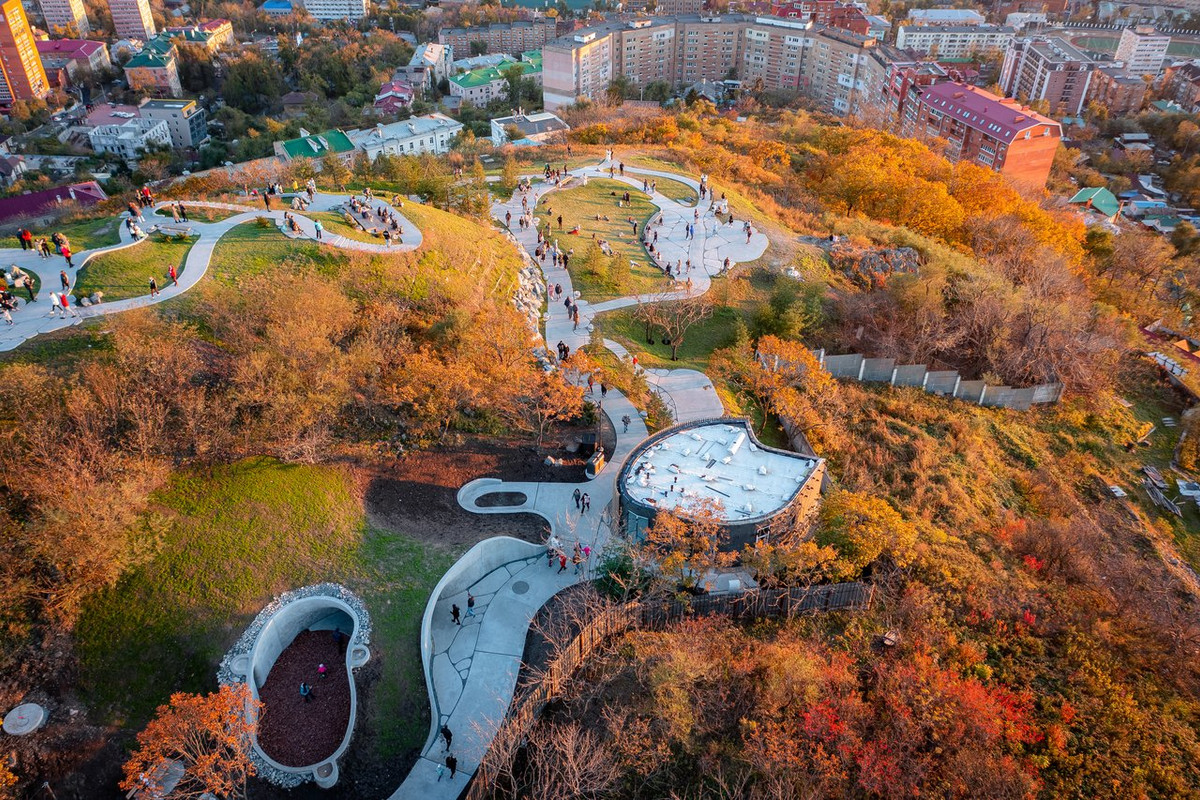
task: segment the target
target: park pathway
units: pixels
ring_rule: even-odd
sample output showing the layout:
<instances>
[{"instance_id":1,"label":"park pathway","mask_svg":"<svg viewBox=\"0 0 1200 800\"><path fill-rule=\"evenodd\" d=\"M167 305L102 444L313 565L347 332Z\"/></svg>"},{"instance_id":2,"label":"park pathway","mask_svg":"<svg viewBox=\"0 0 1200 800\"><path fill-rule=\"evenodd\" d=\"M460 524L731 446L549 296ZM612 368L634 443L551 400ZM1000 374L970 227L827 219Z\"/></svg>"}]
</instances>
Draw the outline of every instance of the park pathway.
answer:
<instances>
[{"instance_id":1,"label":"park pathway","mask_svg":"<svg viewBox=\"0 0 1200 800\"><path fill-rule=\"evenodd\" d=\"M467 510L482 514L533 513L546 519L564 551L570 553L576 542L592 547L591 560L578 576L570 566L560 574L558 564L548 568L544 552L502 565L480 577L466 590L432 598L431 655L426 666L432 710L431 730L420 759L389 800L453 800L475 772L504 719L515 691L529 626L541 607L563 588L590 578L614 529L611 513L618 475L626 459L649 434L638 410L615 388L599 402L616 432L616 445L607 466L596 479L579 483L509 482L496 479L477 479L460 488L457 501ZM758 259L768 246L767 236L755 230L747 243L741 224L720 227L702 206L688 207L656 192L650 198L660 208L659 245L664 261L693 260L692 296L706 291L728 257L733 264ZM647 378L680 422L724 416L724 409L708 376L694 370L647 370ZM639 297L631 296L593 305L578 297L581 321L577 330L560 301L548 303L544 337L549 351L560 340L574 350L590 341L593 314L637 304ZM452 781L439 771L447 752L436 731L443 725L450 727L459 775ZM672 173L626 167L623 181L640 190L641 180L631 175L659 176L681 182L698 191L700 182ZM575 296L568 270L539 260L547 285L562 284L565 296ZM503 223L506 213L515 221L522 212L520 193L493 205L492 216ZM516 506L479 506L478 499L498 492L519 493L526 499ZM510 232L536 261L537 225L529 228L511 227ZM456 603L465 614L467 591L476 596L476 614L455 625L449 609ZM537 183L527 194L531 209L539 209L539 201L558 186ZM677 290L639 298L643 303L688 297L681 285ZM585 514L577 512L572 493L577 489L590 495L592 509ZM606 163L573 171L572 176L609 177ZM605 339L604 345L626 361L630 354L618 343ZM687 239L685 229L700 208L696 238ZM590 399L600 401L598 385ZM621 419L630 419L627 430Z\"/></svg>"},{"instance_id":2,"label":"park pathway","mask_svg":"<svg viewBox=\"0 0 1200 800\"><path fill-rule=\"evenodd\" d=\"M0 351L12 350L37 335L79 324L87 319L143 307L172 299L194 287L206 274L214 249L221 238L236 226L269 216L282 231L285 211L296 216L300 234L285 233L294 238L316 239L314 222L301 212L277 207L270 211L247 205L185 201L186 209L213 208L242 212L216 222L192 221L175 226L170 217L153 214L150 209L143 209L145 221L139 225L149 234L157 225L190 228L198 238L189 250L175 285L170 284L162 264L146 264L147 293L149 277L154 274L161 288L157 296L145 295L81 307L75 297L72 302L79 317L49 316L50 306L47 292L60 290L59 270L64 270L73 289L80 273L93 258L109 252L139 246L126 227L127 211L119 214L119 244L73 253L74 268L68 267L63 256L55 254L44 260L34 251L24 251L18 248L0 248L0 263L8 271L12 264L38 276L42 280L37 302L29 304L24 292L12 291L21 304L12 314L14 325L0 324ZM420 230L398 210L392 209L398 216L404 231L403 244L388 246L325 233L321 244L341 249L380 253L409 251L418 248L423 240ZM348 199L348 195L317 193L308 212L332 211L341 208ZM376 209L390 204L376 198L370 205ZM158 203L155 208L166 208L170 204Z\"/></svg>"}]
</instances>

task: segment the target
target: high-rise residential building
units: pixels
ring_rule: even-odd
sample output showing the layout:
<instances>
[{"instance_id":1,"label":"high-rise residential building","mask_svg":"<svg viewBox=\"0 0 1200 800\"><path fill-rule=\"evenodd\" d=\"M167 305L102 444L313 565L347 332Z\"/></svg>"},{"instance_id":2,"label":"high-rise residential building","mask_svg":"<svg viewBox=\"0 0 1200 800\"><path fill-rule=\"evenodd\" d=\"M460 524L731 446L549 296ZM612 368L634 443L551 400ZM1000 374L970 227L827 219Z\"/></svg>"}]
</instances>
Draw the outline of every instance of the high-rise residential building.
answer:
<instances>
[{"instance_id":1,"label":"high-rise residential building","mask_svg":"<svg viewBox=\"0 0 1200 800\"><path fill-rule=\"evenodd\" d=\"M1141 111L1148 88L1146 83L1141 77L1125 75L1119 67L1100 67L1094 74L1089 91L1088 102L1095 102L1106 109L1110 116L1122 116L1136 114ZM1184 107L1189 113L1194 113L1198 105L1194 102ZM1196 76L1200 79L1200 69Z\"/></svg>"},{"instance_id":2,"label":"high-rise residential building","mask_svg":"<svg viewBox=\"0 0 1200 800\"><path fill-rule=\"evenodd\" d=\"M1171 40L1168 35L1158 33L1152 26L1126 27L1122 32L1115 57L1116 60L1122 62L1125 74L1133 76L1149 75L1156 76L1160 73Z\"/></svg>"},{"instance_id":3,"label":"high-rise residential building","mask_svg":"<svg viewBox=\"0 0 1200 800\"><path fill-rule=\"evenodd\" d=\"M483 26L440 28L437 42L452 49L454 60L471 56L471 43L478 42L487 53L513 54L539 49L556 36L556 20L547 16L533 20L521 20L508 23L499 23Z\"/></svg>"},{"instance_id":4,"label":"high-rise residential building","mask_svg":"<svg viewBox=\"0 0 1200 800\"><path fill-rule=\"evenodd\" d=\"M945 144L943 153L951 162L969 161L999 172L1024 185L1041 187L1045 185L1061 136L1061 125L1022 106L1016 100L1001 98L975 87L957 82L944 82L910 89L901 109L898 127L899 135L922 140L942 140Z\"/></svg>"},{"instance_id":5,"label":"high-rise residential building","mask_svg":"<svg viewBox=\"0 0 1200 800\"><path fill-rule=\"evenodd\" d=\"M991 25L940 25L904 25L897 28L896 47L905 50L910 50L933 57L946 58L965 58L1003 53L1015 37L1015 29L1007 26Z\"/></svg>"},{"instance_id":6,"label":"high-rise residential building","mask_svg":"<svg viewBox=\"0 0 1200 800\"><path fill-rule=\"evenodd\" d=\"M72 24L80 36L86 35L90 31L90 26L83 0L39 0L39 7L48 30L52 31L56 27L66 28Z\"/></svg>"},{"instance_id":7,"label":"high-rise residential building","mask_svg":"<svg viewBox=\"0 0 1200 800\"><path fill-rule=\"evenodd\" d=\"M208 139L206 112L194 100L154 99L144 99L138 109L143 119L165 122L168 127L172 146L176 148L190 148L198 146Z\"/></svg>"},{"instance_id":8,"label":"high-rise residential building","mask_svg":"<svg viewBox=\"0 0 1200 800\"><path fill-rule=\"evenodd\" d=\"M303 6L314 19L329 21L334 20L358 21L368 16L368 0L303 0Z\"/></svg>"},{"instance_id":9,"label":"high-rise residential building","mask_svg":"<svg viewBox=\"0 0 1200 800\"><path fill-rule=\"evenodd\" d=\"M146 41L154 37L157 32L148 0L108 0L108 4L117 37L142 41Z\"/></svg>"},{"instance_id":10,"label":"high-rise residential building","mask_svg":"<svg viewBox=\"0 0 1200 800\"><path fill-rule=\"evenodd\" d=\"M1006 50L999 82L1005 93L1024 102L1045 101L1051 115L1077 116L1082 112L1093 75L1097 67L1095 62L1061 37L1015 39Z\"/></svg>"},{"instance_id":11,"label":"high-rise residential building","mask_svg":"<svg viewBox=\"0 0 1200 800\"><path fill-rule=\"evenodd\" d=\"M0 6L0 65L3 73L0 83L0 106L9 107L15 100L29 100L43 97L49 92L49 83L39 55L34 37L20 0L8 0Z\"/></svg>"}]
</instances>

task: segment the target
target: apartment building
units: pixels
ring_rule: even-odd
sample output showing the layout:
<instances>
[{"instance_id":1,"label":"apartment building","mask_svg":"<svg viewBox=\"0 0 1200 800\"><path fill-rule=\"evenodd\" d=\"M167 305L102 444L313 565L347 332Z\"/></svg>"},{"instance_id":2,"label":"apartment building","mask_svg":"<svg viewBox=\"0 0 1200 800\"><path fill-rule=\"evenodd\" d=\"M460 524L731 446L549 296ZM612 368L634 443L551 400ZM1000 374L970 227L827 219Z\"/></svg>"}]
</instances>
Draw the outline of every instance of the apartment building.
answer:
<instances>
[{"instance_id":1,"label":"apartment building","mask_svg":"<svg viewBox=\"0 0 1200 800\"><path fill-rule=\"evenodd\" d=\"M744 18L737 15L715 16L684 15L677 18L677 39L675 71L675 82L685 85L725 78L732 72L736 73L742 61L744 41L742 33L745 26Z\"/></svg>"},{"instance_id":2,"label":"apartment building","mask_svg":"<svg viewBox=\"0 0 1200 800\"><path fill-rule=\"evenodd\" d=\"M845 29L860 35L870 35L872 26L867 17L859 8L833 0L788 0L772 4L770 15L789 19L811 22L822 26Z\"/></svg>"},{"instance_id":3,"label":"apartment building","mask_svg":"<svg viewBox=\"0 0 1200 800\"><path fill-rule=\"evenodd\" d=\"M1095 102L1107 109L1110 116L1121 116L1137 114L1143 107L1148 87L1144 80L1140 77L1125 75L1121 67L1100 67L1094 73L1089 90L1087 102ZM1191 113L1195 113L1198 107L1194 101L1189 105L1180 104ZM1197 70L1197 78L1200 79L1200 70ZM1200 85L1196 91L1200 96Z\"/></svg>"},{"instance_id":4,"label":"apartment building","mask_svg":"<svg viewBox=\"0 0 1200 800\"><path fill-rule=\"evenodd\" d=\"M108 5L117 37L145 42L154 37L157 32L148 0L108 0Z\"/></svg>"},{"instance_id":5,"label":"apartment building","mask_svg":"<svg viewBox=\"0 0 1200 800\"><path fill-rule=\"evenodd\" d=\"M50 88L25 11L20 0L9 0L0 5L0 64L2 71L0 78L0 107L10 107L15 100L27 100L45 97Z\"/></svg>"},{"instance_id":6,"label":"apartment building","mask_svg":"<svg viewBox=\"0 0 1200 800\"><path fill-rule=\"evenodd\" d=\"M84 36L89 32L90 26L83 0L38 0L38 4L47 29L51 31L55 28L66 28L73 25L77 35Z\"/></svg>"},{"instance_id":7,"label":"apartment building","mask_svg":"<svg viewBox=\"0 0 1200 800\"><path fill-rule=\"evenodd\" d=\"M303 6L314 19L325 21L341 20L358 21L368 16L369 6L368 0L303 0Z\"/></svg>"},{"instance_id":8,"label":"apartment building","mask_svg":"<svg viewBox=\"0 0 1200 800\"><path fill-rule=\"evenodd\" d=\"M124 67L126 79L131 89L156 97L182 97L182 86L179 78L176 59L173 52L160 53L147 48L127 62Z\"/></svg>"},{"instance_id":9,"label":"apartment building","mask_svg":"<svg viewBox=\"0 0 1200 800\"><path fill-rule=\"evenodd\" d=\"M1161 71L1171 40L1169 36L1159 33L1151 26L1126 27L1122 32L1115 57L1117 61L1122 62L1126 75L1139 77L1143 75L1157 76Z\"/></svg>"},{"instance_id":10,"label":"apartment building","mask_svg":"<svg viewBox=\"0 0 1200 800\"><path fill-rule=\"evenodd\" d=\"M903 50L909 50L932 57L945 58L964 58L1001 53L1007 49L1015 37L1015 29L1007 26L993 25L968 25L964 26L930 25L904 25L897 28L896 47Z\"/></svg>"},{"instance_id":11,"label":"apartment building","mask_svg":"<svg viewBox=\"0 0 1200 800\"><path fill-rule=\"evenodd\" d=\"M910 90L901 110L898 127L899 135L926 141L943 140L945 157L954 162L970 161L1001 173L1018 183L1039 187L1045 185L1061 135L1060 124L1022 106L1015 100L1001 98L969 85L957 82L944 82Z\"/></svg>"},{"instance_id":12,"label":"apartment building","mask_svg":"<svg viewBox=\"0 0 1200 800\"><path fill-rule=\"evenodd\" d=\"M671 84L675 84L676 49L678 32L675 18L654 18L636 20L620 31L618 37L619 45L615 51L614 73L628 77L633 84L644 85L660 80Z\"/></svg>"},{"instance_id":13,"label":"apartment building","mask_svg":"<svg viewBox=\"0 0 1200 800\"><path fill-rule=\"evenodd\" d=\"M1082 112L1097 64L1081 51L1060 37L1015 39L1008 47L1002 64L999 83L1005 94L1025 102L1046 101L1051 115L1078 116Z\"/></svg>"},{"instance_id":14,"label":"apartment building","mask_svg":"<svg viewBox=\"0 0 1200 800\"><path fill-rule=\"evenodd\" d=\"M214 53L223 48L236 43L231 21L226 19L218 19L209 21L196 25L177 27L168 27L163 30L163 35L171 39L181 39L188 43L203 45L209 53Z\"/></svg>"},{"instance_id":15,"label":"apartment building","mask_svg":"<svg viewBox=\"0 0 1200 800\"><path fill-rule=\"evenodd\" d=\"M867 103L873 103L874 107L863 115L872 124L883 129L892 129L898 125L900 113L911 91L919 91L923 88L950 80L947 70L935 62L915 60L893 47L881 46L871 53L870 70L883 76L878 83L878 91L867 96Z\"/></svg>"},{"instance_id":16,"label":"apartment building","mask_svg":"<svg viewBox=\"0 0 1200 800\"><path fill-rule=\"evenodd\" d=\"M371 128L347 131L345 135L355 150L365 151L373 162L382 153L395 156L418 155L423 153L442 154L448 152L454 139L463 129L463 124L441 113L433 113L386 125L381 124Z\"/></svg>"},{"instance_id":17,"label":"apartment building","mask_svg":"<svg viewBox=\"0 0 1200 800\"><path fill-rule=\"evenodd\" d=\"M176 149L197 147L208 139L206 111L193 100L179 99L144 99L138 108L142 119L164 122L168 127L171 145Z\"/></svg>"},{"instance_id":18,"label":"apartment building","mask_svg":"<svg viewBox=\"0 0 1200 800\"><path fill-rule=\"evenodd\" d=\"M95 72L111 68L111 62L107 47L103 42L87 40L69 39L41 40L36 42L37 51L43 67L48 74L63 69L72 80L82 70L89 70Z\"/></svg>"},{"instance_id":19,"label":"apartment building","mask_svg":"<svg viewBox=\"0 0 1200 800\"><path fill-rule=\"evenodd\" d=\"M460 97L464 100L478 106L484 106L494 100L508 99L510 92L510 85L505 72L514 67L521 69L523 78L532 78L540 85L542 81L541 53L525 54L534 58L518 62L506 60L494 66L483 67L452 76L449 80L451 96Z\"/></svg>"},{"instance_id":20,"label":"apartment building","mask_svg":"<svg viewBox=\"0 0 1200 800\"><path fill-rule=\"evenodd\" d=\"M450 49L438 43L431 42L420 45L415 51L408 65L398 68L393 76L395 80L403 80L423 90L430 89L448 75L450 67Z\"/></svg>"},{"instance_id":21,"label":"apartment building","mask_svg":"<svg viewBox=\"0 0 1200 800\"><path fill-rule=\"evenodd\" d=\"M543 17L538 19L469 27L445 27L438 31L438 42L452 50L455 58L469 57L472 42L481 42L489 53L517 53L541 48L558 34L556 19Z\"/></svg>"},{"instance_id":22,"label":"apartment building","mask_svg":"<svg viewBox=\"0 0 1200 800\"><path fill-rule=\"evenodd\" d=\"M960 26L976 26L986 23L986 17L978 12L970 9L913 9L908 12L907 23L911 25Z\"/></svg>"},{"instance_id":23,"label":"apartment building","mask_svg":"<svg viewBox=\"0 0 1200 800\"><path fill-rule=\"evenodd\" d=\"M706 0L657 0L655 11L656 15L672 16L679 15L703 14Z\"/></svg>"},{"instance_id":24,"label":"apartment building","mask_svg":"<svg viewBox=\"0 0 1200 800\"><path fill-rule=\"evenodd\" d=\"M552 110L574 104L580 98L594 100L602 98L614 75L614 54L620 47L620 36L613 36L624 26L622 22L604 25L578 31L571 35L550 41L543 48L543 100L545 109Z\"/></svg>"},{"instance_id":25,"label":"apartment building","mask_svg":"<svg viewBox=\"0 0 1200 800\"><path fill-rule=\"evenodd\" d=\"M128 160L135 160L144 152L156 147L170 145L171 137L166 121L133 117L122 122L98 126L89 133L89 140L94 151L100 154L112 154Z\"/></svg>"}]
</instances>

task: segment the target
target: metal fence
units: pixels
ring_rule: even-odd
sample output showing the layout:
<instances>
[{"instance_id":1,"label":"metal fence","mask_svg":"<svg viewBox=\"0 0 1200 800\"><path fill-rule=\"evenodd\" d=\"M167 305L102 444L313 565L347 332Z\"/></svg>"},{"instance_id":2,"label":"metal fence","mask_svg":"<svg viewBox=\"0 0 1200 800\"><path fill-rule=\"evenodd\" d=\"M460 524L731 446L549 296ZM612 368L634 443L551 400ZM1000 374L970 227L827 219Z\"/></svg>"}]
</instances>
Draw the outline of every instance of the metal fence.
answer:
<instances>
[{"instance_id":1,"label":"metal fence","mask_svg":"<svg viewBox=\"0 0 1200 800\"><path fill-rule=\"evenodd\" d=\"M597 614L555 657L537 683L518 689L507 714L466 791L460 796L466 800L484 800L490 796L548 702L561 694L565 684L590 657L614 638L633 629L660 630L681 620L719 615L737 619L788 618L799 615L843 611L861 611L870 607L875 587L860 583L844 583L824 586L750 590L730 595L703 595L681 600L634 603L606 608Z\"/></svg>"}]
</instances>

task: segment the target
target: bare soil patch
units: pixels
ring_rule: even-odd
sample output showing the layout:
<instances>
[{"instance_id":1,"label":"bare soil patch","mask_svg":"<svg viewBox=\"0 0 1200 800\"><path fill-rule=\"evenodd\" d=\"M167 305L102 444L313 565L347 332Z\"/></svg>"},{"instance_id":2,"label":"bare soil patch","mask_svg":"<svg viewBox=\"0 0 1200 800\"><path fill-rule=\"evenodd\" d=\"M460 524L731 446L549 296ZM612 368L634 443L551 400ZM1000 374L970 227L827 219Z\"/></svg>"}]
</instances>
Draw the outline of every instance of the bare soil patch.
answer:
<instances>
[{"instance_id":1,"label":"bare soil patch","mask_svg":"<svg viewBox=\"0 0 1200 800\"><path fill-rule=\"evenodd\" d=\"M344 739L351 713L351 694L345 666L345 658L329 631L302 631L280 655L259 693L265 707L259 725L258 740L264 752L283 766L301 767L316 764L332 755ZM298 693L301 682L312 686L312 694L307 700ZM322 677L318 670L319 664L325 664L326 671Z\"/></svg>"}]
</instances>

